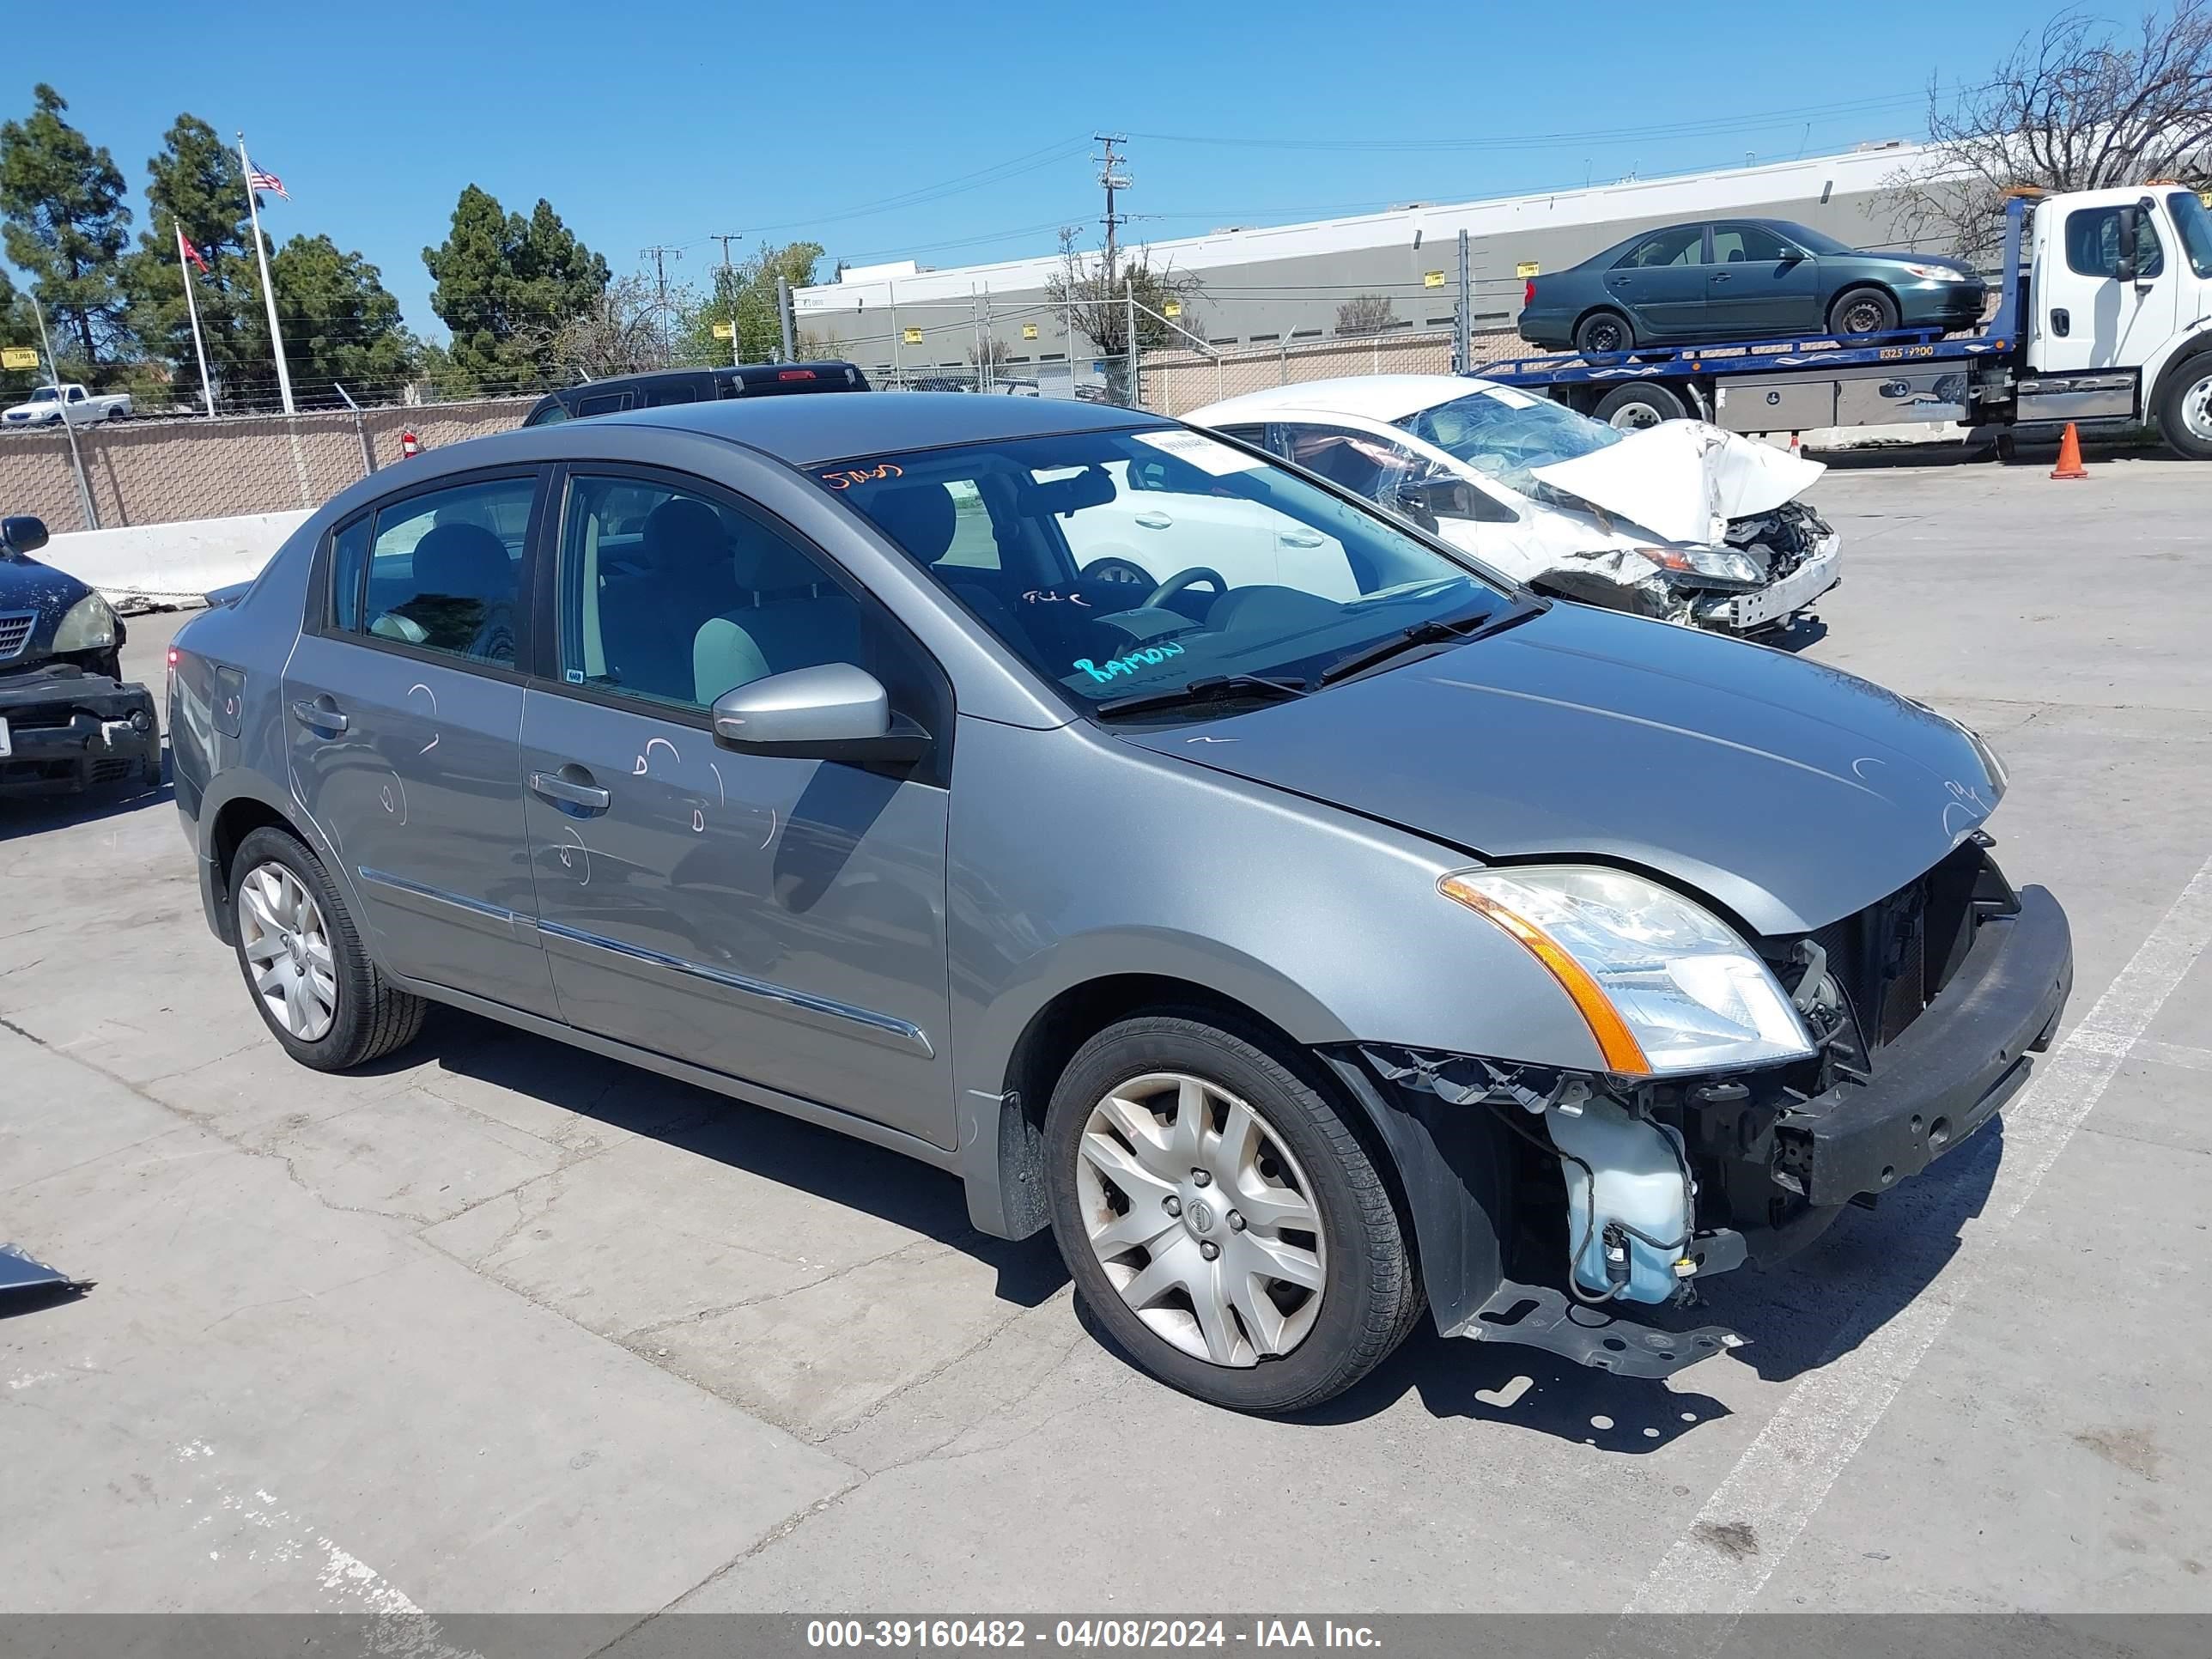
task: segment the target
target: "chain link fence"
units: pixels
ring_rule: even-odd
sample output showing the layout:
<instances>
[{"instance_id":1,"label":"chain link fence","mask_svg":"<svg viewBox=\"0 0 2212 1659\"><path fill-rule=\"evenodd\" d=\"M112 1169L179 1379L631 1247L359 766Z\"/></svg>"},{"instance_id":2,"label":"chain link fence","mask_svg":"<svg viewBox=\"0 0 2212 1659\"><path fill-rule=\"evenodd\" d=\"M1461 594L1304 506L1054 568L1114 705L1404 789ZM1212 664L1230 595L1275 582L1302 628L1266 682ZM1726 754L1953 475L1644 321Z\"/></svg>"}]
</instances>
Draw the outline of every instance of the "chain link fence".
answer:
<instances>
[{"instance_id":1,"label":"chain link fence","mask_svg":"<svg viewBox=\"0 0 2212 1659\"><path fill-rule=\"evenodd\" d=\"M1453 371L1454 336L1450 331L1403 331L1354 337L1341 337L1213 351L1148 351L1143 354L1140 374L1143 407L1158 414L1179 415L1216 402L1277 386L1362 375L1391 374L1442 374ZM1526 349L1510 330L1474 333L1470 339L1470 363L1475 367Z\"/></svg>"},{"instance_id":2,"label":"chain link fence","mask_svg":"<svg viewBox=\"0 0 2212 1659\"><path fill-rule=\"evenodd\" d=\"M402 433L410 431L428 448L515 427L537 399L526 397L295 415L109 422L76 428L75 448L61 427L0 433L0 512L38 515L55 532L313 508L373 471L403 458Z\"/></svg>"}]
</instances>

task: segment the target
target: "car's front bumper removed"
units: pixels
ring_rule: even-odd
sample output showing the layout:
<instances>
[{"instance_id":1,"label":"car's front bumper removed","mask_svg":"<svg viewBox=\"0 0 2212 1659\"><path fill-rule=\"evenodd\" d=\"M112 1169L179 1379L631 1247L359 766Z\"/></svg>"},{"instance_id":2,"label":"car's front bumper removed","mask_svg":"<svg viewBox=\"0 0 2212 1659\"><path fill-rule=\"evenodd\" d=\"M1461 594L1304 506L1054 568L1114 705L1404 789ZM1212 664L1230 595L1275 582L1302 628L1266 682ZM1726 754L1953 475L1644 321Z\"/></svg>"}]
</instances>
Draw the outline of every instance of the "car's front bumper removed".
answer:
<instances>
[{"instance_id":1,"label":"car's front bumper removed","mask_svg":"<svg viewBox=\"0 0 2212 1659\"><path fill-rule=\"evenodd\" d=\"M0 795L76 791L93 785L158 776L161 743L151 696L144 686L70 670L50 673L39 671L0 678L0 719L8 722L8 755L0 757Z\"/></svg>"}]
</instances>

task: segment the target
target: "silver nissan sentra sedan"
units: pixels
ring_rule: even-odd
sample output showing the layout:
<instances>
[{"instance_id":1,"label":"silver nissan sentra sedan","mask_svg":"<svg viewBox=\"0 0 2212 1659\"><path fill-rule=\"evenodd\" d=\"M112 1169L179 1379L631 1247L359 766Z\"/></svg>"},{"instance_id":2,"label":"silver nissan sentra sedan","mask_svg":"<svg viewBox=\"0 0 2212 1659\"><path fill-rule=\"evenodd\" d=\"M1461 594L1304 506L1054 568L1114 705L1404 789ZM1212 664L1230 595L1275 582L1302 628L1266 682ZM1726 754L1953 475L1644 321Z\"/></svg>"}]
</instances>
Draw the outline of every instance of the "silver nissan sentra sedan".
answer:
<instances>
[{"instance_id":1,"label":"silver nissan sentra sedan","mask_svg":"<svg viewBox=\"0 0 2212 1659\"><path fill-rule=\"evenodd\" d=\"M1908 1179L1991 1119L2053 1034L2071 982L2069 930L2048 892L2008 884L1984 831L2005 773L1972 731L1865 681L1765 648L1530 595L1393 516L1257 450L1142 413L1065 402L882 393L659 409L467 442L377 473L311 517L246 594L177 635L171 690L176 791L212 929L235 949L252 1006L300 1063L338 1071L398 1049L434 1000L830 1127L957 1174L981 1231L1017 1238L1051 1227L1079 1292L1135 1362L1178 1389L1242 1411L1288 1412L1346 1389L1429 1313L1444 1334L1533 1344L1625 1375L1662 1376L1735 1340L1683 1311L1716 1276L1799 1249L1854 1200ZM1123 558L1076 562L1086 514L1144 526L1164 580Z\"/></svg>"}]
</instances>

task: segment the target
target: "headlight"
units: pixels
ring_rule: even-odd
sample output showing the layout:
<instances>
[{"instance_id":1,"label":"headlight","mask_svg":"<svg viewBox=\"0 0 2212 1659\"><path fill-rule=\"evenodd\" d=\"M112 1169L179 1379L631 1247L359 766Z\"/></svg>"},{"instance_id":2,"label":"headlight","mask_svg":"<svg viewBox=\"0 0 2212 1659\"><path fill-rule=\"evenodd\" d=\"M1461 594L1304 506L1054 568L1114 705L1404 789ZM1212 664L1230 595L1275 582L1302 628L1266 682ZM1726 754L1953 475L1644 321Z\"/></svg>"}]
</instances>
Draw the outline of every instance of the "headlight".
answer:
<instances>
[{"instance_id":1,"label":"headlight","mask_svg":"<svg viewBox=\"0 0 2212 1659\"><path fill-rule=\"evenodd\" d=\"M64 616L57 630L52 648L56 653L104 649L115 644L116 617L108 604L96 592L90 593L73 605Z\"/></svg>"},{"instance_id":2,"label":"headlight","mask_svg":"<svg viewBox=\"0 0 2212 1659\"><path fill-rule=\"evenodd\" d=\"M1764 582L1765 575L1755 561L1740 551L1718 547L1644 547L1635 550L1663 568L1756 585Z\"/></svg>"},{"instance_id":3,"label":"headlight","mask_svg":"<svg viewBox=\"0 0 2212 1659\"><path fill-rule=\"evenodd\" d=\"M1815 1051L1802 1021L1767 967L1726 925L1694 902L1639 877L1604 868L1579 866L1520 866L1457 872L1441 879L1439 891L1492 919L1542 962L1582 1011L1610 1071L1625 1076L1678 1073L1805 1058Z\"/></svg>"},{"instance_id":4,"label":"headlight","mask_svg":"<svg viewBox=\"0 0 2212 1659\"><path fill-rule=\"evenodd\" d=\"M1922 279L1957 283L1968 280L1961 271L1949 267L1915 263L1903 263L1900 267L1905 273Z\"/></svg>"}]
</instances>

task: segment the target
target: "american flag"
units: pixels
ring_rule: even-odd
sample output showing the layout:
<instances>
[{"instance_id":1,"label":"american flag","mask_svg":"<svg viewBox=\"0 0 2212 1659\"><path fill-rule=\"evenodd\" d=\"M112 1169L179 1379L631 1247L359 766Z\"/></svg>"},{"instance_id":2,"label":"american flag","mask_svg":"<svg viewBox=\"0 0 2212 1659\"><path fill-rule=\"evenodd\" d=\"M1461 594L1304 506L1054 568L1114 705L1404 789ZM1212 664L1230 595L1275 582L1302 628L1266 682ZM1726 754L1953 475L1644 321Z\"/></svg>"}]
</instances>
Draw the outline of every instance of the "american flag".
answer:
<instances>
[{"instance_id":1,"label":"american flag","mask_svg":"<svg viewBox=\"0 0 2212 1659\"><path fill-rule=\"evenodd\" d=\"M272 192L289 202L289 197L280 178L275 174L255 168L248 168L246 180L249 190L255 192Z\"/></svg>"}]
</instances>

